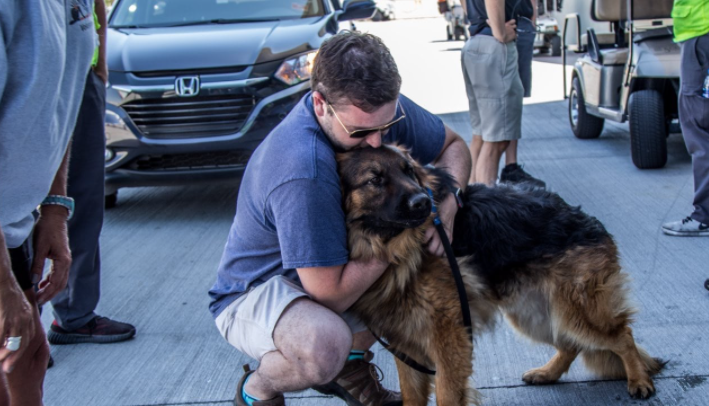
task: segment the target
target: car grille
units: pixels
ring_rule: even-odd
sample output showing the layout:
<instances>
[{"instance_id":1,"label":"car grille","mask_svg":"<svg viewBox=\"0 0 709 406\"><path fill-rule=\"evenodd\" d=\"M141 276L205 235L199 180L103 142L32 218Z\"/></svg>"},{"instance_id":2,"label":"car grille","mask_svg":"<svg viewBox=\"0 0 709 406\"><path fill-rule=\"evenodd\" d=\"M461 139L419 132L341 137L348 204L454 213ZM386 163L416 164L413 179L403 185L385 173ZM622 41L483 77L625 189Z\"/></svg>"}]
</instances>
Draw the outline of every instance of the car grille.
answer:
<instances>
[{"instance_id":1,"label":"car grille","mask_svg":"<svg viewBox=\"0 0 709 406\"><path fill-rule=\"evenodd\" d=\"M244 151L219 151L215 152L209 152L182 154L146 155L138 157L128 165L128 169L139 171L172 171L202 169L221 169L242 167L246 165L250 156L250 152Z\"/></svg>"},{"instance_id":2,"label":"car grille","mask_svg":"<svg viewBox=\"0 0 709 406\"><path fill-rule=\"evenodd\" d=\"M145 137L156 139L174 139L201 138L235 133L241 128L255 104L255 97L251 95L243 95L213 96L201 96L186 98L141 99L121 105Z\"/></svg>"}]
</instances>

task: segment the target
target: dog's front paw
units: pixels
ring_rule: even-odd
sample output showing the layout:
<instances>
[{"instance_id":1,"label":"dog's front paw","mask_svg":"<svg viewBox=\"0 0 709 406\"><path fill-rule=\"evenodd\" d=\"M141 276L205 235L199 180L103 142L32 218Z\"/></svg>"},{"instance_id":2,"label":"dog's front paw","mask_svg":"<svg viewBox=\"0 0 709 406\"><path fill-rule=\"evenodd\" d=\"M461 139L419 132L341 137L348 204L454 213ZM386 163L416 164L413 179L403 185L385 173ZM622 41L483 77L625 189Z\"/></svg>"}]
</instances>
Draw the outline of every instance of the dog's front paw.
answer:
<instances>
[{"instance_id":1,"label":"dog's front paw","mask_svg":"<svg viewBox=\"0 0 709 406\"><path fill-rule=\"evenodd\" d=\"M654 384L651 379L647 378L645 379L628 381L628 391L631 397L637 399L646 399L652 396L655 392Z\"/></svg>"},{"instance_id":2,"label":"dog's front paw","mask_svg":"<svg viewBox=\"0 0 709 406\"><path fill-rule=\"evenodd\" d=\"M547 370L543 368L537 368L528 371L524 373L522 379L525 383L535 385L539 385L555 383L559 377L552 374Z\"/></svg>"}]
</instances>

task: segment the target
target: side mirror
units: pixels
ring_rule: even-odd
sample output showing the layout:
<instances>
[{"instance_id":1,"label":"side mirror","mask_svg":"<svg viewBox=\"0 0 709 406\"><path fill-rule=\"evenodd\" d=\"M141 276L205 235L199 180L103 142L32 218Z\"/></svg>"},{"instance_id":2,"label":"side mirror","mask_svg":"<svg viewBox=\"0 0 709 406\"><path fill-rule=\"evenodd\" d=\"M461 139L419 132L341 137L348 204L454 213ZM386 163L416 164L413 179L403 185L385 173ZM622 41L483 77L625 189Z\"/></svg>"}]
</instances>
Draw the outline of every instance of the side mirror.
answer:
<instances>
[{"instance_id":1,"label":"side mirror","mask_svg":"<svg viewBox=\"0 0 709 406\"><path fill-rule=\"evenodd\" d=\"M338 21L342 21L360 19L367 19L372 17L376 10L376 4L371 0L345 0L342 9L339 13L337 19Z\"/></svg>"}]
</instances>

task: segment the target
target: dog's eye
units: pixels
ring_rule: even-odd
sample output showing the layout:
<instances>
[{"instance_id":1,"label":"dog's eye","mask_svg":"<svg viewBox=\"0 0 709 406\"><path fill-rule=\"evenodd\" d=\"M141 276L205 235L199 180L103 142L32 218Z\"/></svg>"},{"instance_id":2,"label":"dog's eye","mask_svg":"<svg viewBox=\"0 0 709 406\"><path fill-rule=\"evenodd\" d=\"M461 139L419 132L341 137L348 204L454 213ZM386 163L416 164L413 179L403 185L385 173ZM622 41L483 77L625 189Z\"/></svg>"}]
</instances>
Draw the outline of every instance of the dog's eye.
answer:
<instances>
[{"instance_id":1,"label":"dog's eye","mask_svg":"<svg viewBox=\"0 0 709 406\"><path fill-rule=\"evenodd\" d=\"M378 176L376 176L369 179L370 180L366 183L376 186L377 186L381 185L383 181L382 177Z\"/></svg>"}]
</instances>

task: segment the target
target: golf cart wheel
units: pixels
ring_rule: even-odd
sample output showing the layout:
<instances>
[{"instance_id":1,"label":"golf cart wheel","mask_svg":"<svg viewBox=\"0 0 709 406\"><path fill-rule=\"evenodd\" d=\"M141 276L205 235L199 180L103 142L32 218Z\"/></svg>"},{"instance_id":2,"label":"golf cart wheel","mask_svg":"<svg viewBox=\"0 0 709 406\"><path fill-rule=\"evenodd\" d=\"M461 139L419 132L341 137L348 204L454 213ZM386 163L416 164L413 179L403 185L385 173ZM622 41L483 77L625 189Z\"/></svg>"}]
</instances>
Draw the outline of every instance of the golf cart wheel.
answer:
<instances>
[{"instance_id":1,"label":"golf cart wheel","mask_svg":"<svg viewBox=\"0 0 709 406\"><path fill-rule=\"evenodd\" d=\"M663 167L667 162L666 120L664 112L664 101L660 92L651 89L635 91L631 94L628 106L632 161L638 169L653 169Z\"/></svg>"},{"instance_id":2,"label":"golf cart wheel","mask_svg":"<svg viewBox=\"0 0 709 406\"><path fill-rule=\"evenodd\" d=\"M384 19L384 16L382 12L378 9L377 9L371 18L371 20L376 22L385 20Z\"/></svg>"},{"instance_id":3,"label":"golf cart wheel","mask_svg":"<svg viewBox=\"0 0 709 406\"><path fill-rule=\"evenodd\" d=\"M570 125L575 136L580 139L589 139L598 138L602 132L605 119L590 115L586 110L585 103L580 83L578 78L574 78L572 84L571 92L569 98L569 105L568 109Z\"/></svg>"},{"instance_id":4,"label":"golf cart wheel","mask_svg":"<svg viewBox=\"0 0 709 406\"><path fill-rule=\"evenodd\" d=\"M447 40L453 40L453 34L451 32L450 26L448 26L446 27L447 35Z\"/></svg>"},{"instance_id":5,"label":"golf cart wheel","mask_svg":"<svg viewBox=\"0 0 709 406\"><path fill-rule=\"evenodd\" d=\"M115 193L107 195L105 197L105 209L108 209L115 208L117 204L117 192L113 192Z\"/></svg>"},{"instance_id":6,"label":"golf cart wheel","mask_svg":"<svg viewBox=\"0 0 709 406\"><path fill-rule=\"evenodd\" d=\"M465 31L464 27L460 26L456 26L455 29L455 40L457 41L461 39L461 37L465 38Z\"/></svg>"},{"instance_id":7,"label":"golf cart wheel","mask_svg":"<svg viewBox=\"0 0 709 406\"><path fill-rule=\"evenodd\" d=\"M551 55L554 56L561 56L561 38L557 35L553 36L550 41L551 45Z\"/></svg>"},{"instance_id":8,"label":"golf cart wheel","mask_svg":"<svg viewBox=\"0 0 709 406\"><path fill-rule=\"evenodd\" d=\"M705 279L704 285L705 289L709 290L709 279L707 279L706 281Z\"/></svg>"}]
</instances>

